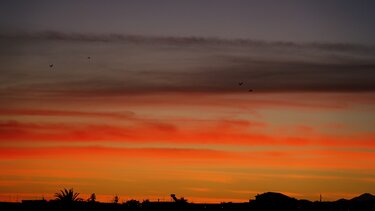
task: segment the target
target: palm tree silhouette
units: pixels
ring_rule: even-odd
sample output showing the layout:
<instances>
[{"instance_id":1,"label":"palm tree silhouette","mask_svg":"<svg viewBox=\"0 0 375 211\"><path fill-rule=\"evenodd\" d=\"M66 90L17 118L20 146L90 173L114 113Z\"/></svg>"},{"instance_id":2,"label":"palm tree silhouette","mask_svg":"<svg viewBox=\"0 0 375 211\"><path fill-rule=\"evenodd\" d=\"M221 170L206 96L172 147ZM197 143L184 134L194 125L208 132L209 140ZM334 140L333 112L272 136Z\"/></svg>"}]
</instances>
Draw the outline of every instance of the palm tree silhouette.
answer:
<instances>
[{"instance_id":1,"label":"palm tree silhouette","mask_svg":"<svg viewBox=\"0 0 375 211\"><path fill-rule=\"evenodd\" d=\"M56 200L67 203L70 203L78 201L82 201L82 199L77 197L81 194L77 192L75 193L72 188L68 190L69 189L64 188L64 190L60 190L60 192L54 194L54 195L56 198Z\"/></svg>"}]
</instances>

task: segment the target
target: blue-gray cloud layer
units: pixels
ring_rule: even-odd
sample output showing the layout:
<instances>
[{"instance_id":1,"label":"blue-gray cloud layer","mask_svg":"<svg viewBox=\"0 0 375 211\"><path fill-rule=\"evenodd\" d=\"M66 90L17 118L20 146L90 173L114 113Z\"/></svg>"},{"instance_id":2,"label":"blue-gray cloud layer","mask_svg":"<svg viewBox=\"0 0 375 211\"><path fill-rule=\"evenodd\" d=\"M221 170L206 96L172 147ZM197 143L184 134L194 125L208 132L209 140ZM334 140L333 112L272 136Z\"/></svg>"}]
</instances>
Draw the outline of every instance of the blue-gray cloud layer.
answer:
<instances>
[{"instance_id":1,"label":"blue-gray cloud layer","mask_svg":"<svg viewBox=\"0 0 375 211\"><path fill-rule=\"evenodd\" d=\"M335 43L303 43L269 42L249 40L233 40L213 38L185 37L161 37L118 35L70 34L55 32L37 33L2 34L0 56L0 91L2 96L23 93L49 95L116 95L159 92L208 92L212 93L231 92L246 92L249 88L259 92L375 92L375 47L355 44ZM237 84L244 81L242 87ZM55 64L52 69L49 64Z\"/></svg>"},{"instance_id":2,"label":"blue-gray cloud layer","mask_svg":"<svg viewBox=\"0 0 375 211\"><path fill-rule=\"evenodd\" d=\"M375 44L375 26L374 22L375 16L375 2L370 0L312 0L285 0L281 1L267 0L189 0L184 1L168 0L151 1L147 0L58 0L14 0L14 1L0 1L0 31L7 29L52 30L68 32L90 33L130 33L154 35L189 36L214 36L232 38L251 38L264 40L302 41L349 42Z\"/></svg>"}]
</instances>

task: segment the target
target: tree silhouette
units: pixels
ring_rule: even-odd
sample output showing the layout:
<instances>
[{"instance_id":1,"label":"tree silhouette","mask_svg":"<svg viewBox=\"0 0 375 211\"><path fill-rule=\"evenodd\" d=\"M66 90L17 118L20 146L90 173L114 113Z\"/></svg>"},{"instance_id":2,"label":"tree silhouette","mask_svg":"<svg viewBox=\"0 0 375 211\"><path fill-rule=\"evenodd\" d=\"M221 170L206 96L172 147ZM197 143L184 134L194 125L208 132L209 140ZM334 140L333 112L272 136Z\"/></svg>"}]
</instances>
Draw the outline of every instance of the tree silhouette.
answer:
<instances>
[{"instance_id":1,"label":"tree silhouette","mask_svg":"<svg viewBox=\"0 0 375 211\"><path fill-rule=\"evenodd\" d=\"M130 208L133 209L141 207L141 203L137 200L132 199L127 201L126 201L125 205Z\"/></svg>"},{"instance_id":2,"label":"tree silhouette","mask_svg":"<svg viewBox=\"0 0 375 211\"><path fill-rule=\"evenodd\" d=\"M113 203L117 204L119 201L119 197L116 195L115 194L113 201Z\"/></svg>"},{"instance_id":3,"label":"tree silhouette","mask_svg":"<svg viewBox=\"0 0 375 211\"><path fill-rule=\"evenodd\" d=\"M93 192L90 196L90 197L87 201L92 203L96 202L96 194L94 193Z\"/></svg>"},{"instance_id":4,"label":"tree silhouette","mask_svg":"<svg viewBox=\"0 0 375 211\"><path fill-rule=\"evenodd\" d=\"M60 192L54 194L54 195L56 198L56 200L66 203L70 203L78 201L82 201L82 199L78 197L80 193L74 192L72 188L68 190L69 189L64 188L64 190L60 190Z\"/></svg>"}]
</instances>

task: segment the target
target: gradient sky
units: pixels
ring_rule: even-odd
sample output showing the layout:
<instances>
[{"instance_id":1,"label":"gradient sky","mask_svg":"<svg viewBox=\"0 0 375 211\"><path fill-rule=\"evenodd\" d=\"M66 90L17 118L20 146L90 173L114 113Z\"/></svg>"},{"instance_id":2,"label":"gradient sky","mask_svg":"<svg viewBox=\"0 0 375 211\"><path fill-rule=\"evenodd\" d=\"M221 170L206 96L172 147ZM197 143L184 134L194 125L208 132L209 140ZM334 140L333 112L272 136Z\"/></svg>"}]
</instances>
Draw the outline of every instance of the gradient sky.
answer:
<instances>
[{"instance_id":1,"label":"gradient sky","mask_svg":"<svg viewBox=\"0 0 375 211\"><path fill-rule=\"evenodd\" d=\"M51 198L59 189L72 187L86 197L95 191L100 201L110 201L116 193L122 200L136 199L169 200L171 192L195 202L247 201L259 193L270 191L281 192L294 197L315 200L322 194L324 200L350 198L365 192L375 193L375 23L375 2L369 1L284 1L281 5L271 1L107 1L21 1L1 1L0 6L0 139L0 201L13 201L25 199Z\"/></svg>"}]
</instances>

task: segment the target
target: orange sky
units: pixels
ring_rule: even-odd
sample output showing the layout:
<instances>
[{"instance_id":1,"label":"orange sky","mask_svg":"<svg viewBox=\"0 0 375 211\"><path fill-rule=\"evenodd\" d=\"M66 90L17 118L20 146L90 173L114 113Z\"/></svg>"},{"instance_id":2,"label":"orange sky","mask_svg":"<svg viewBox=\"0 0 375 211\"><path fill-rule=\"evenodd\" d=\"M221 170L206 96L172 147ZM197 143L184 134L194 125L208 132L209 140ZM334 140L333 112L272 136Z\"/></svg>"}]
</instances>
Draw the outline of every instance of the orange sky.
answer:
<instances>
[{"instance_id":1,"label":"orange sky","mask_svg":"<svg viewBox=\"0 0 375 211\"><path fill-rule=\"evenodd\" d=\"M295 197L317 200L320 193L327 201L375 190L375 147L374 118L374 103L367 94L322 94L306 93L310 102L301 102L300 94L240 94L234 95L220 94L207 97L186 93L183 98L185 102L180 104L180 94L155 94L142 96L142 99L125 99L109 97L96 101L90 99L77 102L68 100L63 104L54 100L46 100L40 107L37 101L28 100L11 108L3 104L0 113L0 166L2 170L0 176L0 199L5 202L20 199L50 198L55 191L65 187L73 187L86 196L94 191L102 201L109 200L115 194L119 194L124 201L131 198L142 199L148 198L155 200L159 198L167 200L171 192L197 202L245 201L264 191L279 191ZM226 102L229 96L235 102ZM86 103L91 105L83 107L78 106ZM198 98L199 104L194 100Z\"/></svg>"},{"instance_id":2,"label":"orange sky","mask_svg":"<svg viewBox=\"0 0 375 211\"><path fill-rule=\"evenodd\" d=\"M111 36L99 36L56 33L46 33L0 37L0 43L7 47L0 50L0 201L49 198L61 188L72 188L81 193L84 198L95 192L100 201L110 201L116 193L121 201L131 199L170 200L171 193L195 202L248 201L257 194L269 191L281 192L294 197L315 200L322 194L325 201L352 197L365 192L375 193L375 121L374 50L365 46L329 44L272 43L259 41L182 38L175 37Z\"/></svg>"}]
</instances>

